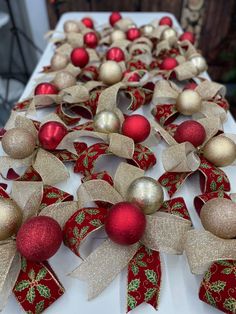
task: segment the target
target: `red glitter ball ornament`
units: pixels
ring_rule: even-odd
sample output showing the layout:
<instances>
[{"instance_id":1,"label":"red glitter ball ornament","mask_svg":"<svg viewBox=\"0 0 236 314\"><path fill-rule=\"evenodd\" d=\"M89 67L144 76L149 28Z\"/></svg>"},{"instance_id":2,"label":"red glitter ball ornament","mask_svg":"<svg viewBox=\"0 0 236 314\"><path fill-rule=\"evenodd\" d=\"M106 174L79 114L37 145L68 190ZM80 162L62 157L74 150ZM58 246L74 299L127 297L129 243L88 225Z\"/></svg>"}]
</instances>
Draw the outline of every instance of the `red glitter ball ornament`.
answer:
<instances>
[{"instance_id":1,"label":"red glitter ball ornament","mask_svg":"<svg viewBox=\"0 0 236 314\"><path fill-rule=\"evenodd\" d=\"M39 141L41 145L44 149L51 150L55 150L58 145L67 133L67 129L62 123L55 121L49 121L44 124L40 127L38 135Z\"/></svg>"},{"instance_id":2,"label":"red glitter ball ornament","mask_svg":"<svg viewBox=\"0 0 236 314\"><path fill-rule=\"evenodd\" d=\"M190 82L186 84L184 88L184 90L190 89L191 90L195 90L195 89L198 85L194 82Z\"/></svg>"},{"instance_id":3,"label":"red glitter ball ornament","mask_svg":"<svg viewBox=\"0 0 236 314\"><path fill-rule=\"evenodd\" d=\"M187 31L183 33L179 38L180 41L183 41L188 40L190 43L194 44L195 42L195 37L193 33L191 32L187 32Z\"/></svg>"},{"instance_id":4,"label":"red glitter ball ornament","mask_svg":"<svg viewBox=\"0 0 236 314\"><path fill-rule=\"evenodd\" d=\"M172 27L173 23L172 19L170 17L166 16L165 16L161 18L159 22L159 25L167 25L171 27Z\"/></svg>"},{"instance_id":5,"label":"red glitter ball ornament","mask_svg":"<svg viewBox=\"0 0 236 314\"><path fill-rule=\"evenodd\" d=\"M134 27L133 27L129 29L128 30L126 33L127 39L131 41L133 41L138 38L141 37L141 32L138 28Z\"/></svg>"},{"instance_id":6,"label":"red glitter ball ornament","mask_svg":"<svg viewBox=\"0 0 236 314\"><path fill-rule=\"evenodd\" d=\"M122 49L118 47L113 47L109 49L106 54L106 59L108 60L112 60L117 62L124 61L125 59L125 55Z\"/></svg>"},{"instance_id":7,"label":"red glitter ball ornament","mask_svg":"<svg viewBox=\"0 0 236 314\"><path fill-rule=\"evenodd\" d=\"M178 126L175 133L174 138L178 143L189 142L194 146L197 147L203 144L204 141L206 137L206 132L204 128L199 122L192 120L188 121L185 121Z\"/></svg>"},{"instance_id":8,"label":"red glitter ball ornament","mask_svg":"<svg viewBox=\"0 0 236 314\"><path fill-rule=\"evenodd\" d=\"M133 139L135 143L143 142L149 135L150 133L151 127L149 122L144 116L136 114L135 114L125 118L125 119L122 126L122 134Z\"/></svg>"},{"instance_id":9,"label":"red glitter ball ornament","mask_svg":"<svg viewBox=\"0 0 236 314\"><path fill-rule=\"evenodd\" d=\"M98 43L98 39L96 33L94 32L89 32L85 34L84 37L84 42L87 47L92 48L92 49L97 47Z\"/></svg>"},{"instance_id":10,"label":"red glitter ball ornament","mask_svg":"<svg viewBox=\"0 0 236 314\"><path fill-rule=\"evenodd\" d=\"M88 28L94 29L92 28L94 28L94 24L92 19L88 17L86 17L82 19L81 22Z\"/></svg>"},{"instance_id":11,"label":"red glitter ball ornament","mask_svg":"<svg viewBox=\"0 0 236 314\"><path fill-rule=\"evenodd\" d=\"M85 48L74 48L71 53L71 61L74 66L82 68L86 66L88 64L89 60L89 55Z\"/></svg>"},{"instance_id":12,"label":"red glitter ball ornament","mask_svg":"<svg viewBox=\"0 0 236 314\"><path fill-rule=\"evenodd\" d=\"M112 241L121 245L130 245L138 242L141 238L145 230L146 224L146 219L144 214L139 207L131 203L127 202L121 202L116 204L109 210L106 222L105 223L105 229L109 237Z\"/></svg>"},{"instance_id":13,"label":"red glitter ball ornament","mask_svg":"<svg viewBox=\"0 0 236 314\"><path fill-rule=\"evenodd\" d=\"M122 17L120 13L118 12L112 12L112 13L109 18L109 23L110 21L111 26L115 26L113 25L118 21L122 19Z\"/></svg>"},{"instance_id":14,"label":"red glitter ball ornament","mask_svg":"<svg viewBox=\"0 0 236 314\"><path fill-rule=\"evenodd\" d=\"M41 262L46 260L53 256L58 250L62 242L62 231L60 226L57 221L50 217L44 216L40 216L29 219L25 222L21 227L18 232L16 240L17 249L27 260L37 262Z\"/></svg>"},{"instance_id":15,"label":"red glitter ball ornament","mask_svg":"<svg viewBox=\"0 0 236 314\"><path fill-rule=\"evenodd\" d=\"M176 59L174 58L168 57L164 59L160 65L160 69L163 70L170 70L174 69L177 65L178 67L178 63Z\"/></svg>"},{"instance_id":16,"label":"red glitter ball ornament","mask_svg":"<svg viewBox=\"0 0 236 314\"><path fill-rule=\"evenodd\" d=\"M34 92L35 95L43 95L58 94L59 91L56 86L52 84L47 82L43 82L43 83L38 84L35 89Z\"/></svg>"}]
</instances>

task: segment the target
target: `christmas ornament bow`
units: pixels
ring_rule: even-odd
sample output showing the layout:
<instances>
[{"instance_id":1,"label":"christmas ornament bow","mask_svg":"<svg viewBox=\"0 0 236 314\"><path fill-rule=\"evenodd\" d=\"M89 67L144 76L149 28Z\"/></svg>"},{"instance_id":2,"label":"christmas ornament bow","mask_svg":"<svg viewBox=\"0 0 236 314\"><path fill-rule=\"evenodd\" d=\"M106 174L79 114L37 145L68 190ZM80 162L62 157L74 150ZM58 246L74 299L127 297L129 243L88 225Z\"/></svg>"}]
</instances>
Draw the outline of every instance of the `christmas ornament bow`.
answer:
<instances>
[{"instance_id":1,"label":"christmas ornament bow","mask_svg":"<svg viewBox=\"0 0 236 314\"><path fill-rule=\"evenodd\" d=\"M23 116L17 115L13 112L6 126L6 131L2 138L2 144L3 150L9 155L0 157L0 171L2 175L7 172L9 175L9 170L24 167L28 168L32 166L34 170L38 173L45 185L46 184L53 185L59 182L64 181L70 177L67 169L60 159L63 160L65 154L65 160L75 160L72 154L64 151L57 151L57 146L61 140L67 133L67 129L58 116L54 114L48 115L40 125L39 132L37 129L33 121Z\"/></svg>"},{"instance_id":2,"label":"christmas ornament bow","mask_svg":"<svg viewBox=\"0 0 236 314\"><path fill-rule=\"evenodd\" d=\"M235 220L236 206L234 200L235 194L228 196L224 191L216 191L218 192L206 193L195 198L195 206L198 212L205 230L195 230L187 232L187 237L185 245L185 249L191 271L195 274L201 274L205 273L200 286L199 294L199 298L203 301L213 306L226 313L234 314L236 309L235 276L236 245L235 235L236 237Z\"/></svg>"},{"instance_id":3,"label":"christmas ornament bow","mask_svg":"<svg viewBox=\"0 0 236 314\"><path fill-rule=\"evenodd\" d=\"M198 170L200 173L200 187L203 192L210 192L219 190L230 191L230 184L226 175L222 170L217 167L221 166L225 166L233 163L236 157L235 142L226 134L217 135L221 125L220 120L216 118L204 118L197 121L186 121L178 126L175 132L174 138L164 129L155 122L154 126L156 129L170 146L163 151L162 158L163 165L166 172L159 179L160 184L167 189L169 195L171 196L177 191L187 178ZM189 128L185 127L187 122ZM178 139L179 143L174 139Z\"/></svg>"},{"instance_id":4,"label":"christmas ornament bow","mask_svg":"<svg viewBox=\"0 0 236 314\"><path fill-rule=\"evenodd\" d=\"M12 187L12 192L10 197L2 188L0 191L0 203L1 209L0 222L0 257L1 261L0 272L0 309L3 309L7 302L8 297L13 292L26 312L30 311L40 313L63 294L64 290L50 267L45 260L54 255L61 245L62 239L62 228L67 220L77 209L77 203L69 200L73 200L72 196L62 191L50 186L43 186L42 182L13 182ZM44 244L36 242L43 238ZM37 234L41 230L41 235ZM45 238L47 233L48 239ZM47 227L43 226L47 223Z\"/></svg>"},{"instance_id":5,"label":"christmas ornament bow","mask_svg":"<svg viewBox=\"0 0 236 314\"><path fill-rule=\"evenodd\" d=\"M227 116L226 110L228 109L227 103L224 98L226 91L223 85L207 80L203 81L192 90L188 89L181 89L171 81L161 80L156 83L153 96L152 102L157 105L152 109L152 113L158 123L165 127L177 118L179 114L188 115L201 114L205 117L210 117L214 116L219 117L222 123L226 120Z\"/></svg>"},{"instance_id":6,"label":"christmas ornament bow","mask_svg":"<svg viewBox=\"0 0 236 314\"><path fill-rule=\"evenodd\" d=\"M158 300L161 272L159 255L158 251L171 254L182 254L186 231L192 227L184 202L181 198L163 203L163 192L160 186L154 179L144 176L144 171L130 165L123 163L117 169L114 179L114 186L103 180L90 180L82 184L78 190L78 203L81 210L76 213L76 217L72 217L67 223L64 230L68 245L73 245L73 251L80 256L79 251L80 244L89 233L100 227L105 223L105 229L109 237L74 270L70 275L76 278L87 281L89 290L88 295L89 300L99 295L126 266L128 266L128 310L135 308L139 303L146 302L156 307ZM109 209L99 209L83 208L90 201L103 201L114 205ZM77 239L70 238L71 231L74 219L77 223L72 232ZM179 209L179 215L171 215ZM144 285L142 280L149 283ZM93 214L97 214L98 220Z\"/></svg>"}]
</instances>

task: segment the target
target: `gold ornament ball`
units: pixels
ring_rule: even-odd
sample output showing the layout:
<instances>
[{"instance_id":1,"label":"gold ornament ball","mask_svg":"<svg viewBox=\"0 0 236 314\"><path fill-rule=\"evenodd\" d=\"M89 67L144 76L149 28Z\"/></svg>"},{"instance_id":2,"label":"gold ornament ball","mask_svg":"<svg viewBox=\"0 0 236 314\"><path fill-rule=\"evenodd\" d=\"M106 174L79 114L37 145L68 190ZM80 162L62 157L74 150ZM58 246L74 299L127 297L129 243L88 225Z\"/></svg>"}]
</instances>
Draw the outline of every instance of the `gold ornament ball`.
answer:
<instances>
[{"instance_id":1,"label":"gold ornament ball","mask_svg":"<svg viewBox=\"0 0 236 314\"><path fill-rule=\"evenodd\" d=\"M228 239L236 237L236 204L232 201L228 199L222 198L215 198L205 203L201 210L200 215L203 227L208 231L221 238Z\"/></svg>"},{"instance_id":2,"label":"gold ornament ball","mask_svg":"<svg viewBox=\"0 0 236 314\"><path fill-rule=\"evenodd\" d=\"M236 158L236 144L230 139L222 135L221 135L214 137L208 141L204 147L203 152L203 154L205 158L216 166L221 167L227 166L233 163Z\"/></svg>"},{"instance_id":3,"label":"gold ornament ball","mask_svg":"<svg viewBox=\"0 0 236 314\"><path fill-rule=\"evenodd\" d=\"M171 44L175 43L177 39L177 32L172 28L167 28L162 32L161 39L164 40L168 40L170 43Z\"/></svg>"},{"instance_id":4,"label":"gold ornament ball","mask_svg":"<svg viewBox=\"0 0 236 314\"><path fill-rule=\"evenodd\" d=\"M57 53L52 57L51 62L51 66L54 71L60 70L66 67L69 61L67 56Z\"/></svg>"},{"instance_id":5,"label":"gold ornament ball","mask_svg":"<svg viewBox=\"0 0 236 314\"><path fill-rule=\"evenodd\" d=\"M94 127L95 131L103 133L108 133L106 134L113 133L118 133L120 129L120 122L119 118L114 112L106 110L103 110L96 114L94 118Z\"/></svg>"},{"instance_id":6,"label":"gold ornament ball","mask_svg":"<svg viewBox=\"0 0 236 314\"><path fill-rule=\"evenodd\" d=\"M196 91L188 89L181 92L178 96L176 102L176 107L177 111L178 111L184 115L191 115L200 111L202 102L202 98L201 97Z\"/></svg>"},{"instance_id":7,"label":"gold ornament ball","mask_svg":"<svg viewBox=\"0 0 236 314\"><path fill-rule=\"evenodd\" d=\"M10 237L15 234L18 230L21 224L22 220L22 212L15 202L10 199L6 199L0 198L0 241L8 239Z\"/></svg>"},{"instance_id":8,"label":"gold ornament ball","mask_svg":"<svg viewBox=\"0 0 236 314\"><path fill-rule=\"evenodd\" d=\"M207 64L205 59L200 55L197 55L192 57L188 60L195 66L196 70L197 68L198 74L203 72L207 70Z\"/></svg>"},{"instance_id":9,"label":"gold ornament ball","mask_svg":"<svg viewBox=\"0 0 236 314\"><path fill-rule=\"evenodd\" d=\"M63 28L64 26L64 30L66 33L75 32L79 32L79 26L75 21L69 20L65 22Z\"/></svg>"},{"instance_id":10,"label":"gold ornament ball","mask_svg":"<svg viewBox=\"0 0 236 314\"><path fill-rule=\"evenodd\" d=\"M68 71L61 71L57 73L53 81L54 85L55 84L59 90L70 87L76 85L76 78Z\"/></svg>"},{"instance_id":11,"label":"gold ornament ball","mask_svg":"<svg viewBox=\"0 0 236 314\"><path fill-rule=\"evenodd\" d=\"M22 159L27 157L31 155L33 152L35 148L36 144L36 140L32 134L28 131L26 129L20 128L12 128L5 133L2 139L2 147L5 153L9 156L15 159Z\"/></svg>"},{"instance_id":12,"label":"gold ornament ball","mask_svg":"<svg viewBox=\"0 0 236 314\"><path fill-rule=\"evenodd\" d=\"M126 35L123 31L119 30L116 30L112 32L111 36L111 40L113 43L117 41L124 40L126 39Z\"/></svg>"},{"instance_id":13,"label":"gold ornament ball","mask_svg":"<svg viewBox=\"0 0 236 314\"><path fill-rule=\"evenodd\" d=\"M126 198L129 202L133 203L140 207L145 214L151 214L155 212L160 208L162 204L164 199L163 190L161 186L157 181L150 177L142 177L133 181L129 187L127 191Z\"/></svg>"},{"instance_id":14,"label":"gold ornament ball","mask_svg":"<svg viewBox=\"0 0 236 314\"><path fill-rule=\"evenodd\" d=\"M121 81L123 74L122 75L122 70L120 66L117 62L109 60L103 63L100 68L100 75L99 73L100 78L103 82L104 83L108 85L112 85L117 83Z\"/></svg>"},{"instance_id":15,"label":"gold ornament ball","mask_svg":"<svg viewBox=\"0 0 236 314\"><path fill-rule=\"evenodd\" d=\"M155 29L153 25L149 24L148 24L146 25L145 25L141 27L141 31L142 35L149 37L153 32L154 30Z\"/></svg>"}]
</instances>

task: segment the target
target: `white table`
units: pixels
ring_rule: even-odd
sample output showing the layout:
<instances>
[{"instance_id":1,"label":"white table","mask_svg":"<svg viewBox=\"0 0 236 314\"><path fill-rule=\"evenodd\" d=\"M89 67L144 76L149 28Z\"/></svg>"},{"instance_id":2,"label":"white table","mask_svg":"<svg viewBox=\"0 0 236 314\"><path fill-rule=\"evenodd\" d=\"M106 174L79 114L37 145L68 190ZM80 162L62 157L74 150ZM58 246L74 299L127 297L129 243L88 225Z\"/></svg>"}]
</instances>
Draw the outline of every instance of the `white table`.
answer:
<instances>
[{"instance_id":1,"label":"white table","mask_svg":"<svg viewBox=\"0 0 236 314\"><path fill-rule=\"evenodd\" d=\"M58 253L49 261L64 286L66 290L65 294L50 307L46 312L50 314L125 314L126 298L126 273L125 271L113 281L111 285L98 297L91 301L87 301L87 289L86 284L78 280L70 278L66 274L71 271L79 264L80 260L67 248L62 246ZM162 264L162 273L163 273L159 308L158 314L216 314L220 312L212 307L200 301L198 297L198 290L202 276L196 276L191 274L185 256L174 256L165 254L161 254ZM194 196L201 194L198 181L195 175L180 190L175 196L183 196L187 204L195 228L203 228L193 206L193 200ZM44 65L48 65L54 49L52 44L48 44L43 55L25 89L21 99L28 97L35 83L34 79L38 77L39 73ZM108 20L109 13L92 13L88 12L80 13L73 12L64 14L61 18L57 26L56 30L62 30L64 22L69 19L81 19L84 15L93 17L99 26ZM139 25L146 24L154 19L158 19L165 15L169 15L174 21L175 27L181 32L179 25L173 15L164 12L162 13L123 13L123 16L129 16ZM150 148L155 152L157 159L157 163L153 169L147 172L147 175L157 178L164 173L160 158L162 149L166 146L161 143ZM71 175L70 179L65 183L56 186L74 195L80 183L80 175L72 173L73 166L69 166ZM6 307L2 314L24 313L19 306L13 295L12 295ZM134 314L150 314L157 312L148 305L143 304L132 312ZM236 133L236 125L230 112L228 115L228 121L225 125L225 131L229 133ZM233 184L236 179L236 171L234 167L226 167L224 169ZM112 159L109 156L105 169L109 171L118 162L118 158ZM137 111L150 117L150 106L146 106ZM38 113L37 119L39 119L46 114L46 110ZM236 189L232 183L232 192L236 192ZM90 252L96 245L88 249ZM104 160L102 166L100 162L100 167L104 167ZM166 192L165 199L168 199ZM8 190L10 193L10 184Z\"/></svg>"}]
</instances>

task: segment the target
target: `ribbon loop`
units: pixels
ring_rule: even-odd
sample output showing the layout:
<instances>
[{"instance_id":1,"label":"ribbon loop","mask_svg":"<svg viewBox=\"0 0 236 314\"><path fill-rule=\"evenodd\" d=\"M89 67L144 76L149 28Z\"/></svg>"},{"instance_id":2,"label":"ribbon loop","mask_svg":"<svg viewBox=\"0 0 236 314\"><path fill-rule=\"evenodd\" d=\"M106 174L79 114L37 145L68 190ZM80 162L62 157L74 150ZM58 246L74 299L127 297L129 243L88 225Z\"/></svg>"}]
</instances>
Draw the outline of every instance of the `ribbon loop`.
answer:
<instances>
[{"instance_id":1,"label":"ribbon loop","mask_svg":"<svg viewBox=\"0 0 236 314\"><path fill-rule=\"evenodd\" d=\"M126 136L116 133L113 133L109 134L109 146L108 150L115 155L120 157L123 158L131 159L133 157L134 151L134 141L130 138Z\"/></svg>"}]
</instances>

